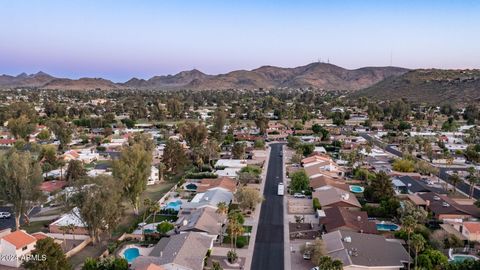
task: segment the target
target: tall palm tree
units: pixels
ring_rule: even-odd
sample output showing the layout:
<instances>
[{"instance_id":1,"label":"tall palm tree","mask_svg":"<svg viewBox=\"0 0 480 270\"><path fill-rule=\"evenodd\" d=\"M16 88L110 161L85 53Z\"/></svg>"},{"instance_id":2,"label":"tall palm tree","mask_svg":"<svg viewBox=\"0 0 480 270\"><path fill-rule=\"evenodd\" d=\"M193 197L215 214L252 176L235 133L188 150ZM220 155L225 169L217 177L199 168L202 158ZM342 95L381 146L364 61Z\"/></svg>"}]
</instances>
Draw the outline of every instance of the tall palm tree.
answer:
<instances>
[{"instance_id":1,"label":"tall palm tree","mask_svg":"<svg viewBox=\"0 0 480 270\"><path fill-rule=\"evenodd\" d=\"M405 216L402 220L402 226L403 230L407 233L407 240L408 250L408 254L410 254L411 250L411 244L410 239L411 235L414 231L416 227L417 223L416 219L413 217L409 215L407 216ZM410 269L410 264L408 264L408 269Z\"/></svg>"},{"instance_id":2,"label":"tall palm tree","mask_svg":"<svg viewBox=\"0 0 480 270\"><path fill-rule=\"evenodd\" d=\"M426 241L422 235L420 234L414 234L411 239L410 241L415 253L415 269L417 269L417 261L418 253L422 251L424 249L426 242Z\"/></svg>"},{"instance_id":3,"label":"tall palm tree","mask_svg":"<svg viewBox=\"0 0 480 270\"><path fill-rule=\"evenodd\" d=\"M457 172L456 172L449 177L449 178L454 188L454 193L456 193L456 189L458 184L461 180L461 179Z\"/></svg>"},{"instance_id":4,"label":"tall palm tree","mask_svg":"<svg viewBox=\"0 0 480 270\"><path fill-rule=\"evenodd\" d=\"M156 221L156 215L160 210L160 204L159 206L158 202L154 202L150 205L149 210L152 214L153 212L153 223L157 222Z\"/></svg>"},{"instance_id":5,"label":"tall palm tree","mask_svg":"<svg viewBox=\"0 0 480 270\"><path fill-rule=\"evenodd\" d=\"M469 174L467 177L468 180L470 185L470 191L469 198L471 198L473 197L474 189L475 185L477 184L479 180L479 176L476 174L478 174L475 168L476 167L469 167L467 170Z\"/></svg>"}]
</instances>

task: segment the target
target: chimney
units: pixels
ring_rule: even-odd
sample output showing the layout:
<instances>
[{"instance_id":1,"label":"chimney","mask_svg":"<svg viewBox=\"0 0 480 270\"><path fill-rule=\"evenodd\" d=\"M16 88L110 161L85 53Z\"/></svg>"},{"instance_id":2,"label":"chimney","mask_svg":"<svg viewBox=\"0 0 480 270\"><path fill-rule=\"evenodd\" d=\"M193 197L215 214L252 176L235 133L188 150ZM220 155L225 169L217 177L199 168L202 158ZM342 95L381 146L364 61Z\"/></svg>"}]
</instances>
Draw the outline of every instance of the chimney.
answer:
<instances>
[{"instance_id":1,"label":"chimney","mask_svg":"<svg viewBox=\"0 0 480 270\"><path fill-rule=\"evenodd\" d=\"M426 206L428 207L430 204L430 200L426 200Z\"/></svg>"},{"instance_id":2,"label":"chimney","mask_svg":"<svg viewBox=\"0 0 480 270\"><path fill-rule=\"evenodd\" d=\"M360 222L361 220L361 216L357 216L357 221Z\"/></svg>"}]
</instances>

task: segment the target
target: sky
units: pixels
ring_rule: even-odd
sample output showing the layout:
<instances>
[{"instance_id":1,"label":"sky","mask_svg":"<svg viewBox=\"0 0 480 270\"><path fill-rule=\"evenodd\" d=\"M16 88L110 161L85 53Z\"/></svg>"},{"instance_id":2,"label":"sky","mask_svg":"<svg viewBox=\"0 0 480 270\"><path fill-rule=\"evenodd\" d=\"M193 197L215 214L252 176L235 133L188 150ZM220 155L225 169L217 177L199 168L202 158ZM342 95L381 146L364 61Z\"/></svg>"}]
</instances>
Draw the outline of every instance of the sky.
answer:
<instances>
[{"instance_id":1,"label":"sky","mask_svg":"<svg viewBox=\"0 0 480 270\"><path fill-rule=\"evenodd\" d=\"M480 68L480 1L444 0L404 0L400 1L378 0L338 0L334 1L316 0L275 1L259 0L190 0L155 1L139 0L73 0L65 1L43 0L26 0L22 1L0 0L0 74L16 75L22 72L33 73L41 70L58 77L78 78L83 77L102 77L118 82L123 82L133 77L149 78L155 75L174 74L183 70L198 69L208 74L217 74L239 69L252 69L265 65L293 67L317 61L329 62L350 69L368 66L399 66L409 68Z\"/></svg>"}]
</instances>

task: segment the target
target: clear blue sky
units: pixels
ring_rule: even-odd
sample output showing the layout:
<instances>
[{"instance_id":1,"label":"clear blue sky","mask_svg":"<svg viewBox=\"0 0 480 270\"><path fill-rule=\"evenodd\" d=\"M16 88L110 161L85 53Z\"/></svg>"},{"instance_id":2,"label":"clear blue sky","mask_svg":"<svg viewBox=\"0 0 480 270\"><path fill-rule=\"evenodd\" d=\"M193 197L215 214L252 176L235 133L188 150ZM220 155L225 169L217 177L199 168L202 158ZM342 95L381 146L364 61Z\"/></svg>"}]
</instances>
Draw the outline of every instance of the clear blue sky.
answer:
<instances>
[{"instance_id":1,"label":"clear blue sky","mask_svg":"<svg viewBox=\"0 0 480 270\"><path fill-rule=\"evenodd\" d=\"M275 65L289 67L303 65L320 59L347 68L390 65L392 55L393 65L411 68L424 67L451 68L480 68L480 1L442 0L421 1L415 0L391 1L387 0L315 1L298 0L286 1L212 0L170 1L70 0L66 1L40 0L22 1L0 0L0 74L32 73L41 70L54 75L74 78L83 77L103 77L117 81L124 81L132 77L148 78L154 75L170 74L195 68L210 74L224 73L234 69L252 69L262 65Z\"/></svg>"}]
</instances>

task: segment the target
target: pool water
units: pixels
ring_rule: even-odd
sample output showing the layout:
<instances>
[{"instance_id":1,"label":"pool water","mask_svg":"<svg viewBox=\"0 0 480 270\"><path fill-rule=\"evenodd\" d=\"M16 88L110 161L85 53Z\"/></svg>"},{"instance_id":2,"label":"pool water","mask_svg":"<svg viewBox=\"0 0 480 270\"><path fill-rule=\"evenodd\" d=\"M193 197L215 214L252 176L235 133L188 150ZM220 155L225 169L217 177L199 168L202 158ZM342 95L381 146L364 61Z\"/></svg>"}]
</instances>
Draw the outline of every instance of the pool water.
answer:
<instances>
[{"instance_id":1,"label":"pool water","mask_svg":"<svg viewBox=\"0 0 480 270\"><path fill-rule=\"evenodd\" d=\"M124 256L126 260L130 263L134 261L139 255L140 257L140 253L138 248L129 248L124 251Z\"/></svg>"},{"instance_id":2,"label":"pool water","mask_svg":"<svg viewBox=\"0 0 480 270\"><path fill-rule=\"evenodd\" d=\"M474 256L470 255L464 255L458 254L454 254L453 256L452 254L453 260L451 261L458 262L462 262L466 260L478 260L478 258Z\"/></svg>"},{"instance_id":3,"label":"pool water","mask_svg":"<svg viewBox=\"0 0 480 270\"><path fill-rule=\"evenodd\" d=\"M350 191L354 193L360 193L364 192L364 187L363 187L356 185L350 185Z\"/></svg>"},{"instance_id":4,"label":"pool water","mask_svg":"<svg viewBox=\"0 0 480 270\"><path fill-rule=\"evenodd\" d=\"M377 231L395 231L399 230L400 227L398 225L391 223L380 223L376 224Z\"/></svg>"},{"instance_id":5,"label":"pool water","mask_svg":"<svg viewBox=\"0 0 480 270\"><path fill-rule=\"evenodd\" d=\"M168 203L165 208L166 209L172 209L176 211L179 211L181 207L182 203L182 201L180 200L176 200L178 201L173 201Z\"/></svg>"}]
</instances>

